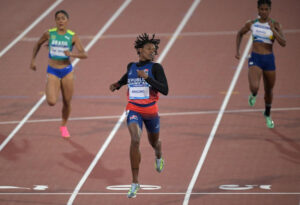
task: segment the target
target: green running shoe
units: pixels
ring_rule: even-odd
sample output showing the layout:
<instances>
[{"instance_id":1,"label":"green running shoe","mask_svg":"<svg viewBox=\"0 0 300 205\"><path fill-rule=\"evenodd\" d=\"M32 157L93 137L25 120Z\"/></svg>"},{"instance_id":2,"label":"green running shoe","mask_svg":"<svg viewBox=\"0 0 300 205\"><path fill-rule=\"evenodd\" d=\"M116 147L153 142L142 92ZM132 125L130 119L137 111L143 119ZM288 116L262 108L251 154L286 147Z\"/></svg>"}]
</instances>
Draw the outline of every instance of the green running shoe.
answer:
<instances>
[{"instance_id":1,"label":"green running shoe","mask_svg":"<svg viewBox=\"0 0 300 205\"><path fill-rule=\"evenodd\" d=\"M250 93L248 100L248 102L249 106L253 107L255 105L256 101L256 96L254 96L251 94Z\"/></svg>"},{"instance_id":2,"label":"green running shoe","mask_svg":"<svg viewBox=\"0 0 300 205\"><path fill-rule=\"evenodd\" d=\"M266 126L269 128L274 128L274 122L271 117L272 116L266 116L264 113L264 116L266 120Z\"/></svg>"},{"instance_id":3,"label":"green running shoe","mask_svg":"<svg viewBox=\"0 0 300 205\"><path fill-rule=\"evenodd\" d=\"M130 190L128 192L127 197L130 198L135 198L136 196L137 191L140 189L140 185L136 183L132 183L131 186Z\"/></svg>"},{"instance_id":4,"label":"green running shoe","mask_svg":"<svg viewBox=\"0 0 300 205\"><path fill-rule=\"evenodd\" d=\"M159 158L161 159L156 159L155 162L155 168L157 171L157 172L161 173L163 170L164 166L164 162L163 158Z\"/></svg>"}]
</instances>

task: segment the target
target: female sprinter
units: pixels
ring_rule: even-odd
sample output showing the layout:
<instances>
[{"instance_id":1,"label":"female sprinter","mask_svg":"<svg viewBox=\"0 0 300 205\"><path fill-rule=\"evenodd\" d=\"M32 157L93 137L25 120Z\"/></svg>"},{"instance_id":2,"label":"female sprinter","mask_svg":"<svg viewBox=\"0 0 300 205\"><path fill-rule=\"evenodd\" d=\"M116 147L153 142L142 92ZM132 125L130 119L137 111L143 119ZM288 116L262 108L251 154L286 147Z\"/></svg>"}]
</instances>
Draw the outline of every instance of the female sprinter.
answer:
<instances>
[{"instance_id":1,"label":"female sprinter","mask_svg":"<svg viewBox=\"0 0 300 205\"><path fill-rule=\"evenodd\" d=\"M258 12L259 18L248 22L240 29L237 35L236 42L236 58L239 59L240 57L240 46L243 35L247 33L250 29L253 37L253 46L251 56L249 59L248 64L249 69L248 74L249 85L251 93L249 96L248 102L250 106L254 106L256 99L257 94L259 87L261 77L263 76L265 94L264 98L265 102L265 107L264 116L266 120L266 124L268 128L274 128L274 123L271 117L271 107L273 96L273 88L275 84L275 75L276 77L275 68L275 61L273 53L273 44L275 40L283 47L286 45L286 41L283 35L282 31L281 26L278 22L274 20L269 17L271 10L271 0L258 0L257 4L258 6Z\"/></svg>"},{"instance_id":2,"label":"female sprinter","mask_svg":"<svg viewBox=\"0 0 300 205\"><path fill-rule=\"evenodd\" d=\"M162 157L161 147L161 143L159 139L160 119L158 113L158 107L157 102L159 98L159 92L165 95L168 95L168 83L162 66L158 63L152 62L157 54L158 46L160 39L155 39L155 34L150 39L148 34L145 33L139 36L138 36L135 42L135 48L139 57L139 62L132 62L128 64L127 71L119 81L110 85L110 90L113 91L120 88L124 85L128 84L128 103L126 108L127 112L127 123L130 135L131 135L130 156L132 175L132 182L131 187L128 193L128 198L132 198L136 197L136 194L140 187L138 180L139 166L141 159L141 154L139 148L143 122L144 122L147 132L149 142L154 149L156 157L155 164L156 170L160 173L164 167L164 161Z\"/></svg>"},{"instance_id":3,"label":"female sprinter","mask_svg":"<svg viewBox=\"0 0 300 205\"><path fill-rule=\"evenodd\" d=\"M73 93L73 81L74 77L72 63L71 65L70 57L79 58L83 59L88 57L82 45L78 36L72 31L67 29L68 22L69 20L69 16L67 12L63 10L60 10L55 13L55 17L56 27L49 30L43 34L34 47L33 52L30 68L35 71L36 67L35 59L42 45L48 40L49 56L47 72L46 95L47 102L50 106L54 106L56 104L58 97L60 89L61 91L63 100L62 117L62 121L61 125L60 130L62 137L70 137L66 124L71 111L71 100ZM72 49L74 44L78 52L73 54Z\"/></svg>"}]
</instances>

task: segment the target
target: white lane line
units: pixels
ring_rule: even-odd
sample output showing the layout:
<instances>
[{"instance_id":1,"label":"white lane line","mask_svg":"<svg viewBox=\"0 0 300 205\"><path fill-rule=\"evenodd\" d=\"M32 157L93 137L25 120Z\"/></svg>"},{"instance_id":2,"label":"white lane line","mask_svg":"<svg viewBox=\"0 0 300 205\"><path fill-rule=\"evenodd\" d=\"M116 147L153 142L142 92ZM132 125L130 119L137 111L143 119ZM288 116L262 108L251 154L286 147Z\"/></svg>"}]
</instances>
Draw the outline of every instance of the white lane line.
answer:
<instances>
[{"instance_id":1,"label":"white lane line","mask_svg":"<svg viewBox=\"0 0 300 205\"><path fill-rule=\"evenodd\" d=\"M26 115L19 123L9 135L1 144L0 147L0 153L3 149L14 136L24 124L36 110L43 102L46 98L45 94L34 106Z\"/></svg>"},{"instance_id":2,"label":"white lane line","mask_svg":"<svg viewBox=\"0 0 300 205\"><path fill-rule=\"evenodd\" d=\"M13 131L10 134L2 143L0 146L0 153L3 149L7 144L19 130L25 123L29 118L39 107L45 100L46 98L45 93L40 99L34 106L26 115ZM103 34L111 25L120 14L125 7L131 2L131 0L127 0L106 23L99 31L95 36L95 38L91 41L89 43L85 48L86 51L88 52L93 45L97 42ZM72 63L73 67L81 60L77 58Z\"/></svg>"},{"instance_id":3,"label":"white lane line","mask_svg":"<svg viewBox=\"0 0 300 205\"><path fill-rule=\"evenodd\" d=\"M222 35L220 36L227 35L236 35L238 31L202 31L200 32L183 32L178 36L182 37L187 36L187 37L196 36L217 36ZM112 34L104 35L103 34L102 39L123 38L134 38L139 34L137 33L135 34ZM27 42L31 42L36 41L40 38L38 37L25 37L20 41ZM286 34L295 33L297 34L300 33L300 29L288 29L284 30L285 35ZM91 35L79 35L80 39L86 39L84 40L91 39L95 36ZM169 37L173 34L171 33L157 33L158 36L163 37Z\"/></svg>"},{"instance_id":4,"label":"white lane line","mask_svg":"<svg viewBox=\"0 0 300 205\"><path fill-rule=\"evenodd\" d=\"M194 192L196 193L191 193L191 195L300 195L300 192L197 192L199 193ZM28 193L22 192L16 193L18 192L10 192L4 193L6 192L1 193L0 191L0 195L70 195L73 193L59 192L50 192L46 193L42 192L39 193L35 192ZM76 195L124 195L128 192L81 192ZM139 192L138 195L184 195L187 193L183 192L156 192Z\"/></svg>"},{"instance_id":5,"label":"white lane line","mask_svg":"<svg viewBox=\"0 0 300 205\"><path fill-rule=\"evenodd\" d=\"M208 110L206 111L202 111L182 112L164 113L160 113L161 118L162 117L192 115L199 115L218 114L220 110ZM96 120L117 119L121 116L117 115L111 115L109 116L101 116L81 117L75 117L69 118L69 121L77 121ZM224 111L224 114L239 113L260 112L264 111L264 109L239 109L235 110L228 110ZM54 118L52 119L47 119L31 120L27 120L26 124L27 123L36 123L53 122L57 122L62 120L59 118ZM281 111L299 111L300 107L292 107L288 108L272 108L272 112ZM2 121L1 123L0 121L0 125L15 124L17 124L21 121Z\"/></svg>"},{"instance_id":6,"label":"white lane line","mask_svg":"<svg viewBox=\"0 0 300 205\"><path fill-rule=\"evenodd\" d=\"M81 179L75 188L72 194L67 203L67 205L72 205L78 193L88 177L102 155L110 143L126 116L126 112L123 112L123 113L120 117L117 123L114 127L110 134L106 140L97 154L93 161L90 165ZM99 38L107 29L117 18L125 9L131 2L131 0L126 0L119 8L110 19L99 33Z\"/></svg>"},{"instance_id":7,"label":"white lane line","mask_svg":"<svg viewBox=\"0 0 300 205\"><path fill-rule=\"evenodd\" d=\"M226 108L232 93L241 71L246 58L249 52L252 45L252 37L250 36L245 49L242 56L232 80L226 95L224 99L219 112L212 129L210 134L203 151L195 170L192 178L188 187L183 203L183 205L187 205L189 202L190 196L192 192L194 186L202 167L205 160L210 147L213 141L214 137Z\"/></svg>"},{"instance_id":8,"label":"white lane line","mask_svg":"<svg viewBox=\"0 0 300 205\"><path fill-rule=\"evenodd\" d=\"M19 41L33 28L43 19L58 5L62 2L64 1L62 0L57 0L56 2L51 5L53 6L51 6L40 16L30 25L18 36L8 45L0 52L0 58L10 49Z\"/></svg>"},{"instance_id":9,"label":"white lane line","mask_svg":"<svg viewBox=\"0 0 300 205\"><path fill-rule=\"evenodd\" d=\"M172 38L171 38L166 46L166 47L160 55L157 61L159 63L161 63L168 52L173 45L175 41L178 37L181 32L188 21L192 15L196 8L200 2L202 0L195 0L190 8L177 28L175 32L172 36Z\"/></svg>"},{"instance_id":10,"label":"white lane line","mask_svg":"<svg viewBox=\"0 0 300 205\"><path fill-rule=\"evenodd\" d=\"M126 117L126 112L124 112L119 119L117 123L114 127L110 134L95 157L90 165L81 179L75 189L71 195L67 204L67 205L71 205L75 199L79 192L81 188L92 171L93 169L96 165L101 157L108 146L119 128L123 122Z\"/></svg>"},{"instance_id":11,"label":"white lane line","mask_svg":"<svg viewBox=\"0 0 300 205\"><path fill-rule=\"evenodd\" d=\"M105 142L105 148L104 145L103 145L97 154L91 165L89 167L76 187L74 191L67 204L68 205L72 205L73 202L80 190L82 186L83 185L95 166L112 139L118 130L120 126L119 126L124 120L126 116L126 111L124 111L121 116L119 120L113 129L109 136ZM200 0L195 0L194 2L186 14L169 41L156 62L161 63L168 52L174 43L180 33L193 13L195 9L200 2Z\"/></svg>"}]
</instances>

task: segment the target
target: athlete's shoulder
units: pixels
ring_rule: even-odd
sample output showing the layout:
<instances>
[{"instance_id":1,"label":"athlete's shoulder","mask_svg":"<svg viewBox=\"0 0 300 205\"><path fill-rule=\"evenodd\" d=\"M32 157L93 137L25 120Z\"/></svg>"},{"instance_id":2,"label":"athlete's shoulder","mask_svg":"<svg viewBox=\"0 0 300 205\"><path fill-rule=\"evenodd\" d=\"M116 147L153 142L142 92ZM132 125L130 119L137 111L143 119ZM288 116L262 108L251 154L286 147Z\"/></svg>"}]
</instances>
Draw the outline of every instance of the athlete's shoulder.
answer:
<instances>
[{"instance_id":1,"label":"athlete's shoulder","mask_svg":"<svg viewBox=\"0 0 300 205\"><path fill-rule=\"evenodd\" d=\"M77 34L75 32L69 29L67 29L67 33L73 36L73 35Z\"/></svg>"},{"instance_id":2,"label":"athlete's shoulder","mask_svg":"<svg viewBox=\"0 0 300 205\"><path fill-rule=\"evenodd\" d=\"M160 63L154 62L153 63L153 68L162 69L163 69L163 67Z\"/></svg>"},{"instance_id":3,"label":"athlete's shoulder","mask_svg":"<svg viewBox=\"0 0 300 205\"><path fill-rule=\"evenodd\" d=\"M247 21L246 24L247 25L251 26L259 21L258 17L257 19L252 19Z\"/></svg>"},{"instance_id":4,"label":"athlete's shoulder","mask_svg":"<svg viewBox=\"0 0 300 205\"><path fill-rule=\"evenodd\" d=\"M132 62L128 63L127 68L127 72L133 64L136 64L136 62Z\"/></svg>"},{"instance_id":5,"label":"athlete's shoulder","mask_svg":"<svg viewBox=\"0 0 300 205\"><path fill-rule=\"evenodd\" d=\"M271 18L272 19L270 19L273 24L274 24L275 28L281 28L281 24L277 21Z\"/></svg>"},{"instance_id":6,"label":"athlete's shoulder","mask_svg":"<svg viewBox=\"0 0 300 205\"><path fill-rule=\"evenodd\" d=\"M56 32L57 30L57 28L56 27L48 29L49 34L51 32Z\"/></svg>"},{"instance_id":7,"label":"athlete's shoulder","mask_svg":"<svg viewBox=\"0 0 300 205\"><path fill-rule=\"evenodd\" d=\"M255 20L247 20L245 23L243 28L241 28L245 30L246 28L247 31L251 29L251 27L255 22Z\"/></svg>"},{"instance_id":8,"label":"athlete's shoulder","mask_svg":"<svg viewBox=\"0 0 300 205\"><path fill-rule=\"evenodd\" d=\"M270 17L270 21L273 23L278 23L275 19L271 18Z\"/></svg>"}]
</instances>

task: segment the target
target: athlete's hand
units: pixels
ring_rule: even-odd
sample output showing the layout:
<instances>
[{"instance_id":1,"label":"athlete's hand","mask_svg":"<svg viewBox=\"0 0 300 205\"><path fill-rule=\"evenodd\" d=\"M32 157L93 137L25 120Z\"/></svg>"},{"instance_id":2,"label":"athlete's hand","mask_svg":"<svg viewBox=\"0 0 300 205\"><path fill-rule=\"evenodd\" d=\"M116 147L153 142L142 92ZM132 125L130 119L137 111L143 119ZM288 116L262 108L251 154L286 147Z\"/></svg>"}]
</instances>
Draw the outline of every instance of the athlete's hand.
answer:
<instances>
[{"instance_id":1,"label":"athlete's hand","mask_svg":"<svg viewBox=\"0 0 300 205\"><path fill-rule=\"evenodd\" d=\"M274 30L275 28L274 23L270 18L268 22L268 23L270 27L271 30Z\"/></svg>"},{"instance_id":2,"label":"athlete's hand","mask_svg":"<svg viewBox=\"0 0 300 205\"><path fill-rule=\"evenodd\" d=\"M71 57L72 53L70 51L66 50L64 52L66 56L67 56Z\"/></svg>"},{"instance_id":3,"label":"athlete's hand","mask_svg":"<svg viewBox=\"0 0 300 205\"><path fill-rule=\"evenodd\" d=\"M137 70L137 72L138 76L143 78L146 79L148 78L148 75L142 70Z\"/></svg>"},{"instance_id":4,"label":"athlete's hand","mask_svg":"<svg viewBox=\"0 0 300 205\"><path fill-rule=\"evenodd\" d=\"M112 84L111 84L109 88L111 92L114 92L118 87L119 89L119 84L118 83L114 83Z\"/></svg>"},{"instance_id":5,"label":"athlete's hand","mask_svg":"<svg viewBox=\"0 0 300 205\"><path fill-rule=\"evenodd\" d=\"M240 54L238 52L235 56L235 58L239 60L240 58Z\"/></svg>"},{"instance_id":6,"label":"athlete's hand","mask_svg":"<svg viewBox=\"0 0 300 205\"><path fill-rule=\"evenodd\" d=\"M36 67L35 62L36 61L32 60L30 65L30 69L34 71L36 71Z\"/></svg>"}]
</instances>

